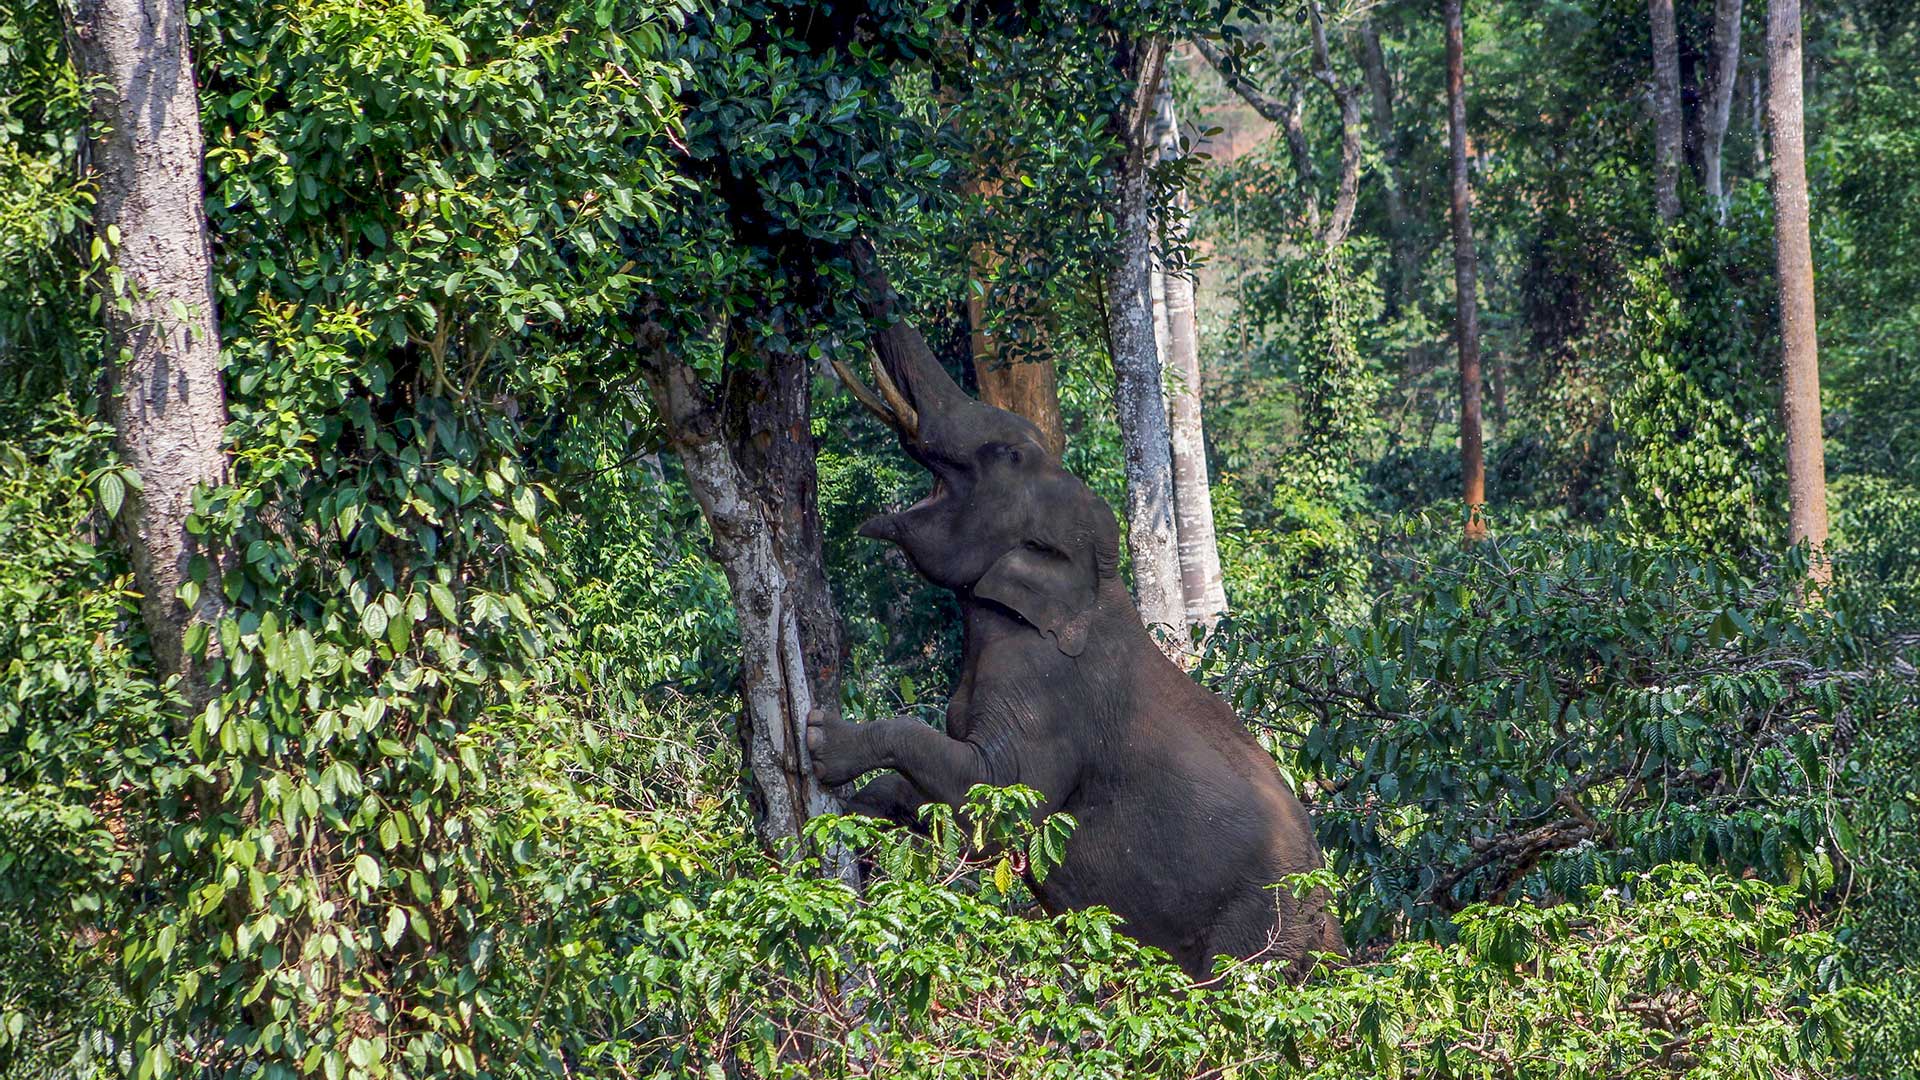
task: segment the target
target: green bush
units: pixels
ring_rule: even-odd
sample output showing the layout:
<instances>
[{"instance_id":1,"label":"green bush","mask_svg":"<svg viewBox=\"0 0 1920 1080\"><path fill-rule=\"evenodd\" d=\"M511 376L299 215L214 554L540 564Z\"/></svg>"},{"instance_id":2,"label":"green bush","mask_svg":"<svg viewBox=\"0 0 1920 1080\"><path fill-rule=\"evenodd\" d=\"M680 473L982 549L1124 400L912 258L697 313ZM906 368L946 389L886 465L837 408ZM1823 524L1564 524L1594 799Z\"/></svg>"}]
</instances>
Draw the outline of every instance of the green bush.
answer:
<instances>
[{"instance_id":1,"label":"green bush","mask_svg":"<svg viewBox=\"0 0 1920 1080\"><path fill-rule=\"evenodd\" d=\"M1920 488L1888 478L1865 475L1836 476L1830 487L1829 504L1833 514L1832 540L1841 586L1859 598L1866 612L1892 627L1920 627Z\"/></svg>"},{"instance_id":2,"label":"green bush","mask_svg":"<svg viewBox=\"0 0 1920 1080\"><path fill-rule=\"evenodd\" d=\"M1856 635L1846 605L1809 611L1797 601L1803 584L1789 568L1755 579L1724 560L1676 549L1654 551L1611 537L1569 538L1556 531L1506 531L1490 543L1461 549L1452 520L1410 522L1375 569L1370 610L1351 622L1327 622L1320 596L1297 593L1280 609L1242 618L1217 635L1204 669L1272 745L1314 804L1322 845L1351 886L1344 912L1352 939L1450 933L1443 916L1472 901L1526 896L1546 903L1669 861L1691 861L1823 890L1834 883L1838 856L1855 848L1855 835L1825 797L1840 758L1834 728L1855 709L1890 707L1863 688L1891 675L1882 656Z\"/></svg>"},{"instance_id":3,"label":"green bush","mask_svg":"<svg viewBox=\"0 0 1920 1080\"><path fill-rule=\"evenodd\" d=\"M1770 266L1771 219L1750 191L1729 227L1713 227L1705 218L1685 222L1670 233L1667 248L1631 271L1626 302L1627 350L1612 403L1625 522L1631 529L1726 555L1768 550L1784 532L1783 448L1778 434L1776 376L1778 365L1771 276L1754 268Z\"/></svg>"},{"instance_id":4,"label":"green bush","mask_svg":"<svg viewBox=\"0 0 1920 1080\"><path fill-rule=\"evenodd\" d=\"M636 1076L1143 1077L1420 1075L1607 1077L1641 1073L1733 1078L1771 1067L1793 1077L1834 1073L1848 1056L1850 991L1842 988L1832 935L1798 925L1794 891L1677 865L1623 877L1615 888L1582 890L1573 904L1474 906L1459 913L1454 943L1410 942L1292 988L1272 966L1225 963L1210 982L1195 987L1160 953L1134 944L1104 910L1036 918L1008 906L1022 895L1001 857L969 858L947 845L851 819L823 820L814 830L865 847L880 870L861 895L805 866L781 867L746 859L739 876L706 885L696 873L643 912L621 946L601 953L603 1008L632 1018L615 1039L592 1039L605 1022L561 1033L568 1060Z\"/></svg>"}]
</instances>

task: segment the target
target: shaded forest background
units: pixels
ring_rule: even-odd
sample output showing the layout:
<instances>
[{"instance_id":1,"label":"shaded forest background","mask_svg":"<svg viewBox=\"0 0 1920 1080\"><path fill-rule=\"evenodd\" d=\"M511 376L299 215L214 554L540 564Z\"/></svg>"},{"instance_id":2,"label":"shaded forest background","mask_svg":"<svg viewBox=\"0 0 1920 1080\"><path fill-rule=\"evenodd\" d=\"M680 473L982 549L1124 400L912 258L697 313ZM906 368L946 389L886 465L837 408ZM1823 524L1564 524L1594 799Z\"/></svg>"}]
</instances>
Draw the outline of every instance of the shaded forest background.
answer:
<instances>
[{"instance_id":1,"label":"shaded forest background","mask_svg":"<svg viewBox=\"0 0 1920 1080\"><path fill-rule=\"evenodd\" d=\"M1485 406L1485 543L1466 543L1442 5L1407 0L1315 5L574 2L193 4L187 9L202 132L225 476L193 497L176 663L136 595L143 480L129 465L111 388L121 238L95 226L86 83L60 6L28 0L0 13L0 1075L535 1076L1918 1075L1920 616L1920 14L1901 0L1819 0L1804 7L1806 123L1832 545L1789 546L1762 0L1745 5L1717 198L1701 151L1716 3L1674 4L1683 141L1672 210L1661 204L1648 6L1635 0L1469 0L1464 11L1465 112ZM942 359L970 389L1056 401L1066 464L1138 520L1126 410L1143 399L1113 321L1132 189L1151 203L1160 279L1194 283L1204 449L1225 611L1199 620L1186 661L1249 722L1314 814L1354 964L1299 987L1250 964L1197 989L1094 912L1039 919L1006 853L1046 851L1014 790L919 839L841 817L778 742L798 703L940 721L959 648L949 599L853 529L925 485L833 368L865 366L848 241L870 238ZM1159 42L1169 107L1147 159L1119 122ZM715 484L735 483L751 515L725 520ZM772 576L738 578L754 551Z\"/></svg>"}]
</instances>

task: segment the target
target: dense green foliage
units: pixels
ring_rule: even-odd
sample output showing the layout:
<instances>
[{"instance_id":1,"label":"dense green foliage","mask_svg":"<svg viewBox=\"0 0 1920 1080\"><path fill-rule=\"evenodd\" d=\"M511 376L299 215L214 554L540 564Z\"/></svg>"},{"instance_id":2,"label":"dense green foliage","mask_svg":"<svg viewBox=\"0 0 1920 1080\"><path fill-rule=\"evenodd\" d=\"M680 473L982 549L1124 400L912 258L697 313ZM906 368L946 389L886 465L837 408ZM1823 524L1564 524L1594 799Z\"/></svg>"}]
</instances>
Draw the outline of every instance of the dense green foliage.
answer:
<instances>
[{"instance_id":1,"label":"dense green foliage","mask_svg":"<svg viewBox=\"0 0 1920 1080\"><path fill-rule=\"evenodd\" d=\"M1806 606L1805 553L1781 548L1769 215L1744 112L1728 143L1734 209L1656 236L1651 217L1643 5L1629 0L1470 3L1469 45L1489 364L1507 387L1490 438L1495 543L1457 548L1438 23L1425 4L1375 5L1397 82L1394 145L1413 218L1391 236L1382 147L1370 147L1355 236L1330 252L1304 243L1304 193L1336 172L1332 102L1309 81L1303 122L1319 176L1298 177L1278 137L1238 160L1160 171L1194 193L1216 505L1234 615L1210 640L1198 675L1233 700L1314 812L1353 962L1296 988L1262 965L1230 965L1197 989L1098 911L1042 916L1013 868L1056 861L1071 821L1028 822L1028 794L988 789L921 838L854 819L818 819L815 834L863 851L864 891L759 849L737 784L737 620L686 480L640 387L631 326L656 319L701 375L736 378L773 358L857 356L860 333L836 244L875 237L943 359L964 370L966 296L989 295L1002 339L1059 366L1070 466L1118 505L1121 463L1101 334L1116 36L1257 19L1264 78L1284 78L1304 31L1291 6L871 3L851 30L828 6L778 0L300 0L193 3L233 475L197 501L194 527L231 558L197 566L194 587L224 593L215 704L196 713L156 673L116 521L132 484L105 418L81 87L52 0L0 9L0 1076L543 1076L1920 1076L1912 955L1920 952L1920 635L1920 391L1908 352L1920 311L1916 105L1920 20L1901 3L1845 0L1809 20L1815 207L1840 575L1822 604ZM852 531L923 480L823 373L814 405L826 567L849 638L848 709L940 713L958 644L946 600ZM1226 100L1203 65L1177 64L1185 110ZM1338 41L1357 15L1326 3Z\"/></svg>"}]
</instances>

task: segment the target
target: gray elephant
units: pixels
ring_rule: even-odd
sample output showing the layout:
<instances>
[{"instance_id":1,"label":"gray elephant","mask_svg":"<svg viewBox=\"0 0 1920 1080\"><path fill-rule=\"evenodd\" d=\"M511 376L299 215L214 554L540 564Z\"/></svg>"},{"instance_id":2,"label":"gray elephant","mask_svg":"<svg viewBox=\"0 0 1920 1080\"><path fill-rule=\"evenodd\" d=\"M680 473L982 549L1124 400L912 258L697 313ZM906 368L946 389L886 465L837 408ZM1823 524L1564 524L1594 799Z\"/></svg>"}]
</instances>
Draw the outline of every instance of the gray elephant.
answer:
<instances>
[{"instance_id":1,"label":"gray elephant","mask_svg":"<svg viewBox=\"0 0 1920 1080\"><path fill-rule=\"evenodd\" d=\"M1043 448L1038 428L1020 416L971 400L944 372L917 331L896 316L898 302L868 249L856 245L851 255L875 330L875 375L885 400L857 388L860 398L897 428L904 451L933 474L932 491L916 505L862 525L861 534L898 544L923 576L957 595L964 619L963 668L948 706L945 733L903 716L859 724L811 716L807 740L817 775L834 785L885 769L852 799L853 810L908 823L927 800L958 806L973 784L1025 784L1044 795L1043 813L1068 811L1078 822L1062 863L1033 889L1051 912L1102 904L1122 917L1130 934L1167 952L1196 979L1207 978L1215 956L1275 958L1303 977L1317 952L1345 954L1339 929L1318 892L1300 901L1276 882L1323 865L1307 814L1264 751L1222 698L1200 686L1160 651L1142 623L1119 572L1118 525L1110 508Z\"/></svg>"}]
</instances>

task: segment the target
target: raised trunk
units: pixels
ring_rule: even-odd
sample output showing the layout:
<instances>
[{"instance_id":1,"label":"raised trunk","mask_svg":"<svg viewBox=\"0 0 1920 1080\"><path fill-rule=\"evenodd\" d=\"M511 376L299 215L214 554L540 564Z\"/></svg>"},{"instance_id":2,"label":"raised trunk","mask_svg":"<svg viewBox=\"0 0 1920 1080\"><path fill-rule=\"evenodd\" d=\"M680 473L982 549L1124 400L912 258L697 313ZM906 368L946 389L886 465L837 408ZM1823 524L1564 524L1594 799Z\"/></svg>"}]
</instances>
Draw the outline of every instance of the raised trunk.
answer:
<instances>
[{"instance_id":1,"label":"raised trunk","mask_svg":"<svg viewBox=\"0 0 1920 1080\"><path fill-rule=\"evenodd\" d=\"M1715 0L1707 106L1702 121L1701 146L1703 185L1720 221L1725 222L1728 208L1723 171L1724 140L1729 127L1740 51L1742 0Z\"/></svg>"},{"instance_id":2,"label":"raised trunk","mask_svg":"<svg viewBox=\"0 0 1920 1080\"><path fill-rule=\"evenodd\" d=\"M644 368L670 444L680 459L713 538L712 551L729 581L742 646L740 736L757 834L768 851L789 859L800 850L802 825L812 817L841 810L839 799L814 776L805 737L808 714L817 708L838 718L841 653L838 623L826 589L814 496L815 476L809 426L809 372L800 357L770 356L765 370L736 372L725 404L716 407L692 371L667 349L658 327L643 326L639 338L649 357ZM858 875L851 857L842 852L826 852L831 872L852 884Z\"/></svg>"},{"instance_id":3,"label":"raised trunk","mask_svg":"<svg viewBox=\"0 0 1920 1080\"><path fill-rule=\"evenodd\" d=\"M1813 551L1815 579L1826 582L1832 571L1824 555L1828 534L1816 319L1803 122L1802 35L1799 0L1769 0L1767 35L1769 78L1767 113L1772 145L1771 189L1775 214L1775 244L1781 321L1783 381L1782 412L1786 441L1791 543L1807 543Z\"/></svg>"},{"instance_id":4,"label":"raised trunk","mask_svg":"<svg viewBox=\"0 0 1920 1080\"><path fill-rule=\"evenodd\" d=\"M1152 38L1130 44L1120 59L1132 87L1126 102L1114 113L1113 124L1121 146L1114 208L1117 234L1107 285L1107 328L1116 381L1116 409L1123 450L1128 509L1128 538L1133 567L1136 599L1144 623L1165 633L1184 627L1184 599L1181 591L1174 510L1170 435L1151 299L1152 255L1152 194L1149 175L1152 112L1166 53L1165 40Z\"/></svg>"},{"instance_id":5,"label":"raised trunk","mask_svg":"<svg viewBox=\"0 0 1920 1080\"><path fill-rule=\"evenodd\" d=\"M1391 82L1377 28L1370 18L1361 23L1358 30L1360 62L1370 93L1372 126L1387 169L1385 196L1391 232L1390 240L1396 273L1394 283L1387 296L1389 315L1415 301L1419 258L1413 220L1407 206L1407 185L1398 138L1395 133Z\"/></svg>"},{"instance_id":6,"label":"raised trunk","mask_svg":"<svg viewBox=\"0 0 1920 1080\"><path fill-rule=\"evenodd\" d=\"M1194 279L1186 268L1158 267L1166 336L1164 352L1169 370L1168 395L1179 568L1187 624L1210 629L1228 611L1213 516L1200 395L1201 388ZM1158 154L1165 161L1179 156L1181 151L1171 86L1164 79L1156 101ZM1168 249L1179 250L1186 247L1187 229L1184 192L1165 222Z\"/></svg>"},{"instance_id":7,"label":"raised trunk","mask_svg":"<svg viewBox=\"0 0 1920 1080\"><path fill-rule=\"evenodd\" d=\"M93 225L119 275L103 305L113 417L120 456L140 478L117 521L129 551L155 660L162 673L182 675L181 692L196 709L214 695L203 664L186 647L189 625L216 622L227 610L215 575L201 587L191 581L191 563L206 552L186 527L195 488L223 483L228 467L220 440L227 421L203 189L203 147L184 0L81 0L67 11L71 52L81 75L98 80L90 133L91 167L98 186Z\"/></svg>"},{"instance_id":8,"label":"raised trunk","mask_svg":"<svg viewBox=\"0 0 1920 1080\"><path fill-rule=\"evenodd\" d=\"M1464 49L1461 0L1445 0L1445 14L1451 166L1451 215L1456 293L1455 340L1458 354L1461 398L1460 445L1464 499L1467 513L1464 535L1469 542L1485 539L1485 476L1482 437L1482 386L1477 323L1477 258L1470 215L1471 196L1468 169L1464 84Z\"/></svg>"},{"instance_id":9,"label":"raised trunk","mask_svg":"<svg viewBox=\"0 0 1920 1080\"><path fill-rule=\"evenodd\" d=\"M1684 134L1681 98L1677 36L1673 0L1649 0L1652 44L1656 206L1662 225L1672 225L1679 213L1678 184Z\"/></svg>"}]
</instances>

